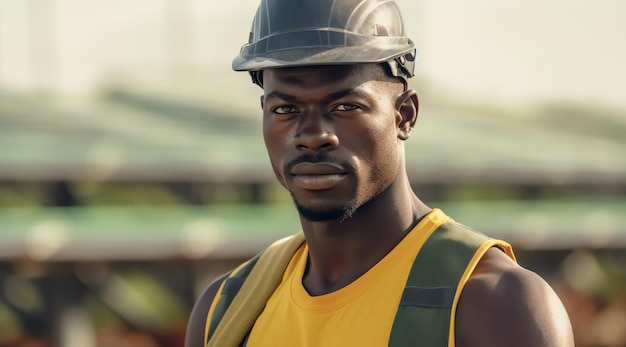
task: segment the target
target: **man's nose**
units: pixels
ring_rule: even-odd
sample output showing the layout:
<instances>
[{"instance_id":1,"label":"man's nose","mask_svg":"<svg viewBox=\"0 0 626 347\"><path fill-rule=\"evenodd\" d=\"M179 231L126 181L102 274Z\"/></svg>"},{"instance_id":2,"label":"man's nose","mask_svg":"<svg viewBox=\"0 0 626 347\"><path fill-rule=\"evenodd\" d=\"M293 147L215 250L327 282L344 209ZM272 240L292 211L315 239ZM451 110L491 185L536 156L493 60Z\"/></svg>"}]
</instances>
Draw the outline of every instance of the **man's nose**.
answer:
<instances>
[{"instance_id":1,"label":"man's nose","mask_svg":"<svg viewBox=\"0 0 626 347\"><path fill-rule=\"evenodd\" d=\"M339 145L339 140L334 130L331 119L327 119L324 115L318 114L307 114L303 116L302 114L295 138L294 144L297 149L305 151L316 151L331 150L337 148Z\"/></svg>"}]
</instances>

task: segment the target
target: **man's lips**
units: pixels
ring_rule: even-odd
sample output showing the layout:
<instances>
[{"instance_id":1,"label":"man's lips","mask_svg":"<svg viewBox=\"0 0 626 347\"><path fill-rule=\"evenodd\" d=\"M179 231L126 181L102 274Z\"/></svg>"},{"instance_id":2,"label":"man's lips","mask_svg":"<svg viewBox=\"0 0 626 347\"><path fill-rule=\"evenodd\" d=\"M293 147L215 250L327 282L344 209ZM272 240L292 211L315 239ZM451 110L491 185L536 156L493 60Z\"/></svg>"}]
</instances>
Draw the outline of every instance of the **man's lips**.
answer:
<instances>
[{"instance_id":1,"label":"man's lips","mask_svg":"<svg viewBox=\"0 0 626 347\"><path fill-rule=\"evenodd\" d=\"M322 190L331 188L345 178L347 171L339 165L325 162L315 163L306 162L295 165L291 170L291 172L294 182L300 187L307 190Z\"/></svg>"},{"instance_id":2,"label":"man's lips","mask_svg":"<svg viewBox=\"0 0 626 347\"><path fill-rule=\"evenodd\" d=\"M291 175L310 175L345 174L346 170L337 164L325 162L314 163L308 162L303 162L305 163L300 163L294 166L291 170Z\"/></svg>"}]
</instances>

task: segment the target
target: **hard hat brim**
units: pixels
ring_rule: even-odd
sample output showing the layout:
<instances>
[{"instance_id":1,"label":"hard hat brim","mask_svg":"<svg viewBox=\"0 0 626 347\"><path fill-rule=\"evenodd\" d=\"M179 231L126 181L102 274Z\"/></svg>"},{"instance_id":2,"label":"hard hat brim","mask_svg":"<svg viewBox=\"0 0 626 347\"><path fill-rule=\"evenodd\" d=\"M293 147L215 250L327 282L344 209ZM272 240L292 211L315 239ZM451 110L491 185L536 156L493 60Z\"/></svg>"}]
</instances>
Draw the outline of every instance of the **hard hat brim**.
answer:
<instances>
[{"instance_id":1,"label":"hard hat brim","mask_svg":"<svg viewBox=\"0 0 626 347\"><path fill-rule=\"evenodd\" d=\"M389 37L382 37L374 43L370 40L368 44L357 45L300 47L285 49L267 50L257 53L259 44L243 46L241 52L232 62L232 68L237 71L256 71L271 68L289 67L315 65L336 65L385 62L396 57L402 56L415 50L412 40Z\"/></svg>"}]
</instances>

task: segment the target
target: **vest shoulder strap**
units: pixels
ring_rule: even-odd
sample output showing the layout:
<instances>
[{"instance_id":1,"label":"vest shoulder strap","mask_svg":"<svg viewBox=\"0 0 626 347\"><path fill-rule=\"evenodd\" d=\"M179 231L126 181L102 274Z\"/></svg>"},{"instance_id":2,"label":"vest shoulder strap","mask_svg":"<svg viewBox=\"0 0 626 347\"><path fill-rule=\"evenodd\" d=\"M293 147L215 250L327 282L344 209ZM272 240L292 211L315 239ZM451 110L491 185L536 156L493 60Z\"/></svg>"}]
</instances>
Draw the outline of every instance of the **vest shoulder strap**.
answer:
<instances>
[{"instance_id":1,"label":"vest shoulder strap","mask_svg":"<svg viewBox=\"0 0 626 347\"><path fill-rule=\"evenodd\" d=\"M220 346L218 347L238 346L247 334L264 307L266 302L282 279L282 275L293 255L304 241L304 236L301 232L275 242L229 277L222 286L222 292L214 309L206 339L206 347Z\"/></svg>"},{"instance_id":2,"label":"vest shoulder strap","mask_svg":"<svg viewBox=\"0 0 626 347\"><path fill-rule=\"evenodd\" d=\"M427 240L420 250L415 259L410 272L392 328L389 345L394 347L415 346L418 340L420 346L449 346L451 321L453 317L452 312L459 283L469 264L480 246L490 239L484 235L460 224L453 222L447 222L438 227Z\"/></svg>"}]
</instances>

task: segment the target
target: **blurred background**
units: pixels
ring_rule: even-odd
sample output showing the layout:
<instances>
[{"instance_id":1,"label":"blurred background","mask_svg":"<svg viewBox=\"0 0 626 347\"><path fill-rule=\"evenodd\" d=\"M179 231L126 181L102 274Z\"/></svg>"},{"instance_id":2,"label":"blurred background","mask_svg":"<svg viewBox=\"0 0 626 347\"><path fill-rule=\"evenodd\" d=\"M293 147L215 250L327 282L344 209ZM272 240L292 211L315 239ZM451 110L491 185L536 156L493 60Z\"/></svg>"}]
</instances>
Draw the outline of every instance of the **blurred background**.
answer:
<instances>
[{"instance_id":1,"label":"blurred background","mask_svg":"<svg viewBox=\"0 0 626 347\"><path fill-rule=\"evenodd\" d=\"M227 2L211 0L0 0L0 346L33 347L183 346L186 319L196 298L211 280L262 249L273 240L299 230L299 222L288 196L275 182L262 141L258 90L244 73L231 72L230 62L246 39L258 1ZM571 315L578 346L626 347L626 96L626 47L624 43L626 2L570 0L503 2L492 0L400 0L410 38L415 40L420 60L411 86L420 93L421 109L417 127L407 145L408 168L413 187L428 205L442 208L457 221L513 243L521 264L539 273L556 289Z\"/></svg>"}]
</instances>

